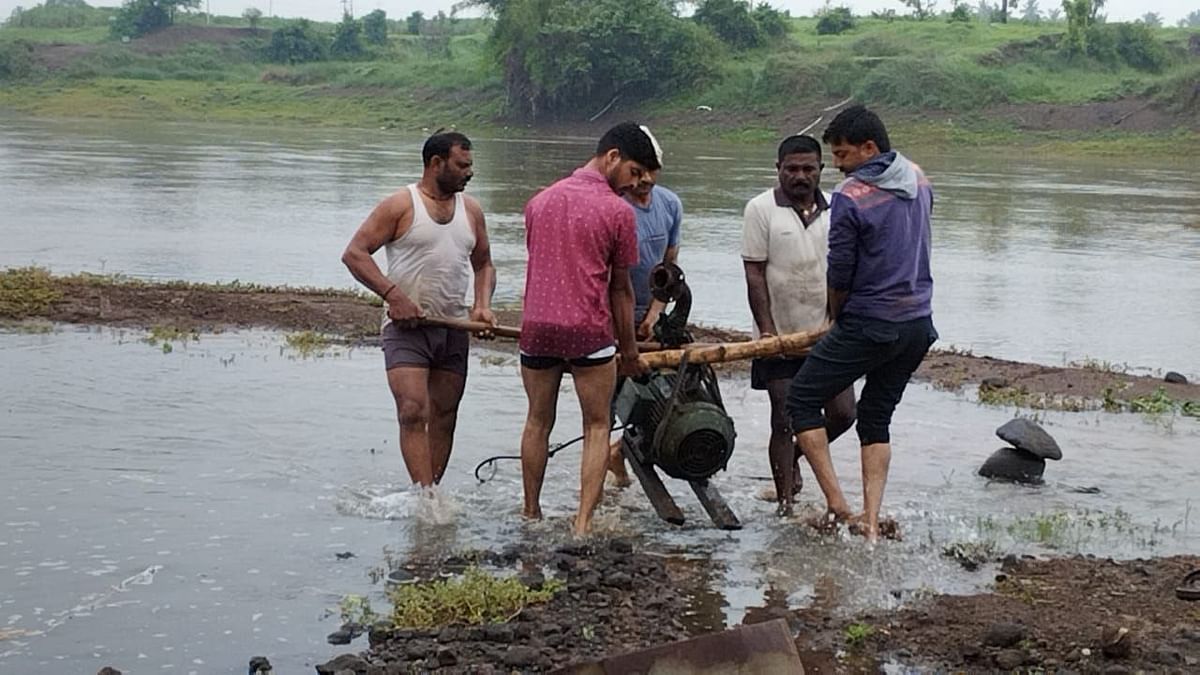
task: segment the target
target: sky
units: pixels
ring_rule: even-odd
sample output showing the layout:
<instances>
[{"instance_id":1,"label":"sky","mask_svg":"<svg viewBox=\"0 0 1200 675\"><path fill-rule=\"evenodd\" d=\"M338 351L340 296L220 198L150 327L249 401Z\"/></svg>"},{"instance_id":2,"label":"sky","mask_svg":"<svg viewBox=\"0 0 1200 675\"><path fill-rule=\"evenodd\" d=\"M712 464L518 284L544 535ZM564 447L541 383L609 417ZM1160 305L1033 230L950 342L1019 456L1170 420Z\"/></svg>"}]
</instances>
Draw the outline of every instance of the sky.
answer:
<instances>
[{"instance_id":1,"label":"sky","mask_svg":"<svg viewBox=\"0 0 1200 675\"><path fill-rule=\"evenodd\" d=\"M340 18L342 11L342 0L200 0L209 4L212 13L224 15L240 15L245 8L254 6L267 13L269 9L279 16L332 20ZM1133 20L1148 12L1156 12L1163 17L1165 25L1171 25L1191 11L1200 9L1200 0L1108 0L1106 10L1110 20ZM346 0L353 3L354 15L360 16L376 9L384 9L391 18L402 18L417 9L430 16L440 10L449 13L456 0ZM908 9L898 0L833 0L833 4L850 6L857 14L884 9L894 9L899 15ZM823 0L769 0L776 8L789 10L793 15L803 16L810 15L824 4ZM7 17L16 6L35 6L41 0L0 0L0 19ZM1044 10L1061 4L1053 0L1039 0L1039 6ZM92 5L117 5L119 0L91 0ZM949 8L952 0L937 0L937 9ZM975 4L976 0L967 0L968 4Z\"/></svg>"}]
</instances>

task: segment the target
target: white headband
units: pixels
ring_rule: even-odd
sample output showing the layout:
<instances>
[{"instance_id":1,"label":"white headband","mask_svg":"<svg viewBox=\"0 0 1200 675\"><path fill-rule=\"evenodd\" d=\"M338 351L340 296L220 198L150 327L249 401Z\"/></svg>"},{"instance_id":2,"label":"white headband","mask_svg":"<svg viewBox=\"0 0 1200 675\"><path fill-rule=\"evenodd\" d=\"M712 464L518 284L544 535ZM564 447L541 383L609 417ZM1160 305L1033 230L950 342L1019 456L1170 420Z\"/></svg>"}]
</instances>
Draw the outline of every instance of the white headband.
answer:
<instances>
[{"instance_id":1,"label":"white headband","mask_svg":"<svg viewBox=\"0 0 1200 675\"><path fill-rule=\"evenodd\" d=\"M642 125L640 128L650 140L660 167L663 165L663 152L661 147L656 139L647 126Z\"/></svg>"}]
</instances>

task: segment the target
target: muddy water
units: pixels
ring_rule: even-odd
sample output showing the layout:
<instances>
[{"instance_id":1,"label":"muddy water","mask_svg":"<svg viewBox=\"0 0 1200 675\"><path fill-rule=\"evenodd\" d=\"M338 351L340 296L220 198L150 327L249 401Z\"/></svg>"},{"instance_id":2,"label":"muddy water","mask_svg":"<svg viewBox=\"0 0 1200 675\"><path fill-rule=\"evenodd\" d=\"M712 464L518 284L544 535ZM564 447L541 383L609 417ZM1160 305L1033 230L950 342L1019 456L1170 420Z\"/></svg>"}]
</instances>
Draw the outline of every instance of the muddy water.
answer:
<instances>
[{"instance_id":1,"label":"muddy water","mask_svg":"<svg viewBox=\"0 0 1200 675\"><path fill-rule=\"evenodd\" d=\"M281 672L301 672L339 651L322 640L338 623L328 613L345 593L368 593L382 606L381 589L369 576L390 558L531 540L547 545L564 536L575 495L579 453L568 449L550 463L544 502L549 520L532 528L519 523L520 486L515 463L501 464L493 481L478 486L471 469L488 455L515 453L523 412L515 365L495 354L474 362L444 503L431 518L414 518L416 499L405 494L392 414L378 354L369 348L301 360L272 332L204 336L166 352L140 341L141 333L59 327L53 334L0 333L0 453L5 463L0 483L0 671L19 673L91 672L108 663L130 672L236 672L255 654L267 654ZM682 484L670 485L690 520L682 529L658 521L639 492L610 495L599 520L603 529L629 535L686 566L688 558L712 558L712 573L690 589L694 626L719 627L765 605L825 603L844 608L891 606L930 591L968 591L991 579L988 569L970 574L936 554L947 542L992 541L1006 550L1084 552L1127 557L1200 550L1194 488L1200 477L1194 458L1200 427L1195 421L1097 413L1048 415L1044 421L1065 449L1066 459L1048 469L1049 484L1039 489L986 484L972 472L998 443L991 433L1010 412L977 406L968 398L914 386L898 414L889 506L905 528L908 539L869 551L859 542L815 538L794 522L780 522L759 495L765 486L765 399L737 379L722 386L738 430L738 451L717 483L747 527L734 533L712 530ZM846 439L833 446L842 476L857 475L854 441ZM573 437L579 416L564 404L555 441ZM1095 486L1100 494L1079 494L1073 488Z\"/></svg>"},{"instance_id":2,"label":"muddy water","mask_svg":"<svg viewBox=\"0 0 1200 675\"><path fill-rule=\"evenodd\" d=\"M345 287L351 281L337 259L351 232L381 196L418 175L420 140L391 133L317 129L283 130L197 125L0 119L0 266L38 264L63 272L104 271L161 279L230 280ZM1200 375L1200 352L1194 348L1200 320L1200 182L1185 156L1136 161L1007 155L1000 158L969 151L931 154L895 141L926 168L937 190L934 268L936 318L944 342L989 355L1050 363L1088 359ZM681 194L686 212L681 263L690 271L696 297L695 318L718 326L749 327L738 251L741 205L772 183L773 147L687 139L669 141L664 183ZM517 301L523 282L522 205L534 190L569 171L588 154L590 139L477 139L477 178L471 187L490 218L502 300ZM839 177L831 170L824 181L830 188Z\"/></svg>"}]
</instances>

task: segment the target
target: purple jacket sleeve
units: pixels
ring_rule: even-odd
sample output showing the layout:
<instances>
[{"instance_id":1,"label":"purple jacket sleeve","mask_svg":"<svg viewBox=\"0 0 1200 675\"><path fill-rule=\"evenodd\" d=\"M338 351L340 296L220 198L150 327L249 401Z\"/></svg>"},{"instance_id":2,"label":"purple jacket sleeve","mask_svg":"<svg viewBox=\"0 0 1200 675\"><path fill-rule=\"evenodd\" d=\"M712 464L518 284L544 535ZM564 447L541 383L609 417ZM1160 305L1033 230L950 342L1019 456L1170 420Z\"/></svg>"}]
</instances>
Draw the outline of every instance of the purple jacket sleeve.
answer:
<instances>
[{"instance_id":1,"label":"purple jacket sleeve","mask_svg":"<svg viewBox=\"0 0 1200 675\"><path fill-rule=\"evenodd\" d=\"M859 225L859 216L856 203L852 199L841 193L835 193L832 198L828 257L827 282L829 287L836 290L849 291L852 285L857 263L857 244Z\"/></svg>"}]
</instances>

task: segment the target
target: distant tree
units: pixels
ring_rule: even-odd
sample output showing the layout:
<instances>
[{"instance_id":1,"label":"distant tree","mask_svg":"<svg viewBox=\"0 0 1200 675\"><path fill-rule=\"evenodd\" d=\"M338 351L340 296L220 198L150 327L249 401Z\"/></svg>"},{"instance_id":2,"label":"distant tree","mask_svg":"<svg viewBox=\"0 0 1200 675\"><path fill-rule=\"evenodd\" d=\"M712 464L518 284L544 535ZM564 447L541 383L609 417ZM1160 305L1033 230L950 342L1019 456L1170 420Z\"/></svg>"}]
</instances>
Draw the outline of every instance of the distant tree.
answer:
<instances>
[{"instance_id":1,"label":"distant tree","mask_svg":"<svg viewBox=\"0 0 1200 675\"><path fill-rule=\"evenodd\" d=\"M1194 10L1178 22L1178 26L1182 28L1195 28L1200 27L1200 10Z\"/></svg>"},{"instance_id":2,"label":"distant tree","mask_svg":"<svg viewBox=\"0 0 1200 675\"><path fill-rule=\"evenodd\" d=\"M972 17L970 7L964 2L956 1L951 12L946 20L951 23L967 23L971 21Z\"/></svg>"},{"instance_id":3,"label":"distant tree","mask_svg":"<svg viewBox=\"0 0 1200 675\"><path fill-rule=\"evenodd\" d=\"M423 31L421 30L425 20L423 12L418 10L412 12L406 19L406 28L409 35L418 35Z\"/></svg>"},{"instance_id":4,"label":"distant tree","mask_svg":"<svg viewBox=\"0 0 1200 675\"><path fill-rule=\"evenodd\" d=\"M764 1L755 5L752 12L752 17L762 33L771 38L781 37L787 34L789 13L775 8Z\"/></svg>"},{"instance_id":5,"label":"distant tree","mask_svg":"<svg viewBox=\"0 0 1200 675\"><path fill-rule=\"evenodd\" d=\"M1087 53L1087 30L1091 23L1092 9L1092 0L1063 0L1062 5L1067 22L1067 31L1064 36L1063 49L1070 57L1079 56Z\"/></svg>"},{"instance_id":6,"label":"distant tree","mask_svg":"<svg viewBox=\"0 0 1200 675\"><path fill-rule=\"evenodd\" d=\"M116 37L138 37L171 25L174 21L177 11L199 7L200 0L125 0L125 2L115 15L111 24L111 32Z\"/></svg>"},{"instance_id":7,"label":"distant tree","mask_svg":"<svg viewBox=\"0 0 1200 675\"><path fill-rule=\"evenodd\" d=\"M990 23L995 19L998 13L997 9L986 0L978 0L978 3L976 11L976 18L983 23Z\"/></svg>"},{"instance_id":8,"label":"distant tree","mask_svg":"<svg viewBox=\"0 0 1200 675\"><path fill-rule=\"evenodd\" d=\"M321 38L316 32L308 20L302 19L272 32L270 41L265 49L265 55L271 62L290 64L324 60L325 52Z\"/></svg>"},{"instance_id":9,"label":"distant tree","mask_svg":"<svg viewBox=\"0 0 1200 675\"><path fill-rule=\"evenodd\" d=\"M1022 15L1022 19L1025 23L1036 24L1040 22L1041 16L1038 0L1027 0L1024 7L1024 11Z\"/></svg>"},{"instance_id":10,"label":"distant tree","mask_svg":"<svg viewBox=\"0 0 1200 675\"><path fill-rule=\"evenodd\" d=\"M361 24L348 13L343 16L342 21L335 26L333 37L329 52L332 58L349 60L359 58L365 54L365 50L361 40Z\"/></svg>"},{"instance_id":11,"label":"distant tree","mask_svg":"<svg viewBox=\"0 0 1200 675\"><path fill-rule=\"evenodd\" d=\"M379 45L387 44L388 34L388 25L385 11L380 9L376 9L365 16L362 21L364 36L368 43Z\"/></svg>"},{"instance_id":12,"label":"distant tree","mask_svg":"<svg viewBox=\"0 0 1200 675\"><path fill-rule=\"evenodd\" d=\"M902 3L913 10L913 16L919 20L924 20L933 16L935 12L936 0L901 0Z\"/></svg>"},{"instance_id":13,"label":"distant tree","mask_svg":"<svg viewBox=\"0 0 1200 675\"><path fill-rule=\"evenodd\" d=\"M736 49L747 49L757 47L764 43L765 39L762 31L752 16L749 3L743 0L700 0L693 17L696 22L710 29L718 38Z\"/></svg>"},{"instance_id":14,"label":"distant tree","mask_svg":"<svg viewBox=\"0 0 1200 675\"><path fill-rule=\"evenodd\" d=\"M261 10L255 7L249 7L244 10L242 15L244 19L246 19L252 30L256 30L263 14Z\"/></svg>"},{"instance_id":15,"label":"distant tree","mask_svg":"<svg viewBox=\"0 0 1200 675\"><path fill-rule=\"evenodd\" d=\"M1062 19L1062 10L1058 7L1051 7L1046 13L1046 19L1051 23L1059 23Z\"/></svg>"},{"instance_id":16,"label":"distant tree","mask_svg":"<svg viewBox=\"0 0 1200 675\"><path fill-rule=\"evenodd\" d=\"M1163 23L1161 15L1156 12L1148 12L1141 17L1140 21L1149 27L1154 28L1162 27Z\"/></svg>"},{"instance_id":17,"label":"distant tree","mask_svg":"<svg viewBox=\"0 0 1200 675\"><path fill-rule=\"evenodd\" d=\"M1089 24L1104 23L1106 20L1106 16L1099 13L1104 7L1107 0L1091 0L1091 7L1088 16L1088 20Z\"/></svg>"},{"instance_id":18,"label":"distant tree","mask_svg":"<svg viewBox=\"0 0 1200 675\"><path fill-rule=\"evenodd\" d=\"M853 29L856 23L850 7L841 6L839 7L827 7L820 12L816 28L817 35L835 35Z\"/></svg>"}]
</instances>

